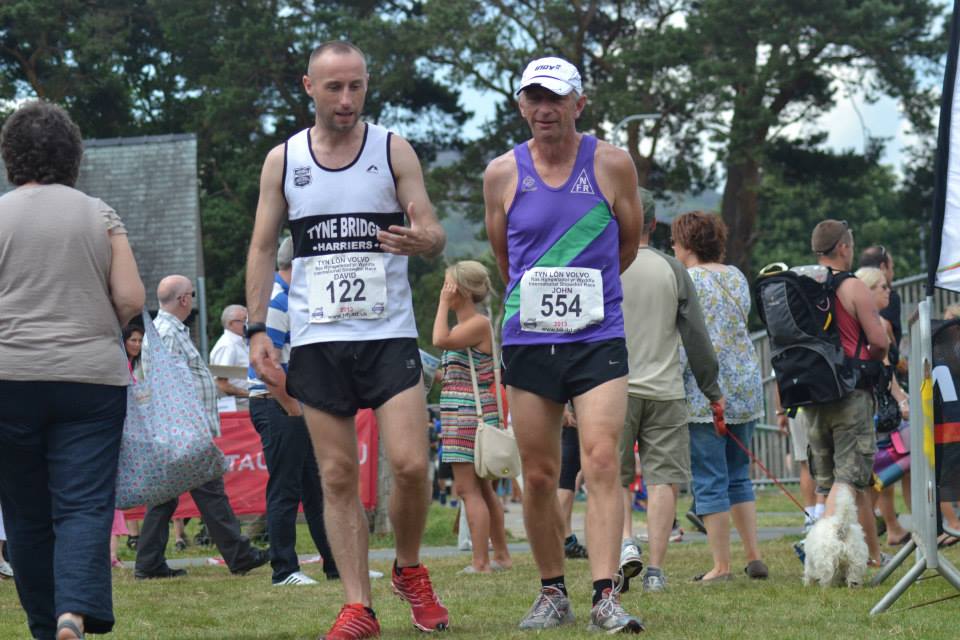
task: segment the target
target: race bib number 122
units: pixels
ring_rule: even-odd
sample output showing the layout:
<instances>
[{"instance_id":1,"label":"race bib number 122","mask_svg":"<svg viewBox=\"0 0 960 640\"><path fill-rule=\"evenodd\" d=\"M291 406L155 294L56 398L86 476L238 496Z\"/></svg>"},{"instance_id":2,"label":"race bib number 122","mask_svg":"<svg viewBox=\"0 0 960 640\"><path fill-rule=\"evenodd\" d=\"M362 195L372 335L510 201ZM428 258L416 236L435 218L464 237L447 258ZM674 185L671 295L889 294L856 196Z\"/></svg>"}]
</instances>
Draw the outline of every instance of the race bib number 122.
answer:
<instances>
[{"instance_id":1,"label":"race bib number 122","mask_svg":"<svg viewBox=\"0 0 960 640\"><path fill-rule=\"evenodd\" d=\"M603 321L604 315L603 283L601 271L597 269L568 267L536 267L525 272L520 282L520 320L522 329L526 331L552 333L573 333Z\"/></svg>"},{"instance_id":2,"label":"race bib number 122","mask_svg":"<svg viewBox=\"0 0 960 640\"><path fill-rule=\"evenodd\" d=\"M316 256L305 259L305 265L309 310L310 323L327 323L341 320L374 319L384 318L387 314L386 303L387 298L384 254L372 253L351 253Z\"/></svg>"}]
</instances>

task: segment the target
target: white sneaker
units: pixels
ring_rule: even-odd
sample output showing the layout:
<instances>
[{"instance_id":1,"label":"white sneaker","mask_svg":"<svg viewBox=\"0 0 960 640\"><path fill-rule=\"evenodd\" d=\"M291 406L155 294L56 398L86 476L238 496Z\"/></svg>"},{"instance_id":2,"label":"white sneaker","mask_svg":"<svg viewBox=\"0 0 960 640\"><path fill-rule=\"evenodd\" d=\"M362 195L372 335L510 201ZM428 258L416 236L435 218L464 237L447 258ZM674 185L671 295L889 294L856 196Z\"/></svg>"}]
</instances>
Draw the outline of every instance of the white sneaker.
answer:
<instances>
[{"instance_id":1,"label":"white sneaker","mask_svg":"<svg viewBox=\"0 0 960 640\"><path fill-rule=\"evenodd\" d=\"M273 586L294 585L314 585L319 583L300 571L298 571L291 574L284 580L273 584Z\"/></svg>"},{"instance_id":2,"label":"white sneaker","mask_svg":"<svg viewBox=\"0 0 960 640\"><path fill-rule=\"evenodd\" d=\"M625 579L629 579L638 575L641 571L643 567L640 550L637 544L632 540L627 540L623 542L620 557L620 571Z\"/></svg>"},{"instance_id":3,"label":"white sneaker","mask_svg":"<svg viewBox=\"0 0 960 640\"><path fill-rule=\"evenodd\" d=\"M8 578L14 577L13 569L10 564L6 561L0 560L0 576Z\"/></svg>"},{"instance_id":4,"label":"white sneaker","mask_svg":"<svg viewBox=\"0 0 960 640\"><path fill-rule=\"evenodd\" d=\"M368 574L371 579L379 579L384 577L384 574L382 572L374 570L370 570L369 569Z\"/></svg>"}]
</instances>

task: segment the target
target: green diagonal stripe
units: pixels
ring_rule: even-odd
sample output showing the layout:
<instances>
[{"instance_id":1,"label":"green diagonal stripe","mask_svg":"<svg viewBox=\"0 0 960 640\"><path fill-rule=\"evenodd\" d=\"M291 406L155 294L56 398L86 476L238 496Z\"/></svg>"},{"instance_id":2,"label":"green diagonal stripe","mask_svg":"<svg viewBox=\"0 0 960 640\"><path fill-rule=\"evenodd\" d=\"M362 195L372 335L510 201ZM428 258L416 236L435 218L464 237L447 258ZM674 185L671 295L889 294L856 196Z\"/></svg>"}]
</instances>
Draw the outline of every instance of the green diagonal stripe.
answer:
<instances>
[{"instance_id":1,"label":"green diagonal stripe","mask_svg":"<svg viewBox=\"0 0 960 640\"><path fill-rule=\"evenodd\" d=\"M605 202L600 202L572 226L534 263L533 267L561 267L567 265L596 239L606 228L612 218L609 210ZM519 313L520 301L519 280L505 300L503 326L514 316Z\"/></svg>"}]
</instances>

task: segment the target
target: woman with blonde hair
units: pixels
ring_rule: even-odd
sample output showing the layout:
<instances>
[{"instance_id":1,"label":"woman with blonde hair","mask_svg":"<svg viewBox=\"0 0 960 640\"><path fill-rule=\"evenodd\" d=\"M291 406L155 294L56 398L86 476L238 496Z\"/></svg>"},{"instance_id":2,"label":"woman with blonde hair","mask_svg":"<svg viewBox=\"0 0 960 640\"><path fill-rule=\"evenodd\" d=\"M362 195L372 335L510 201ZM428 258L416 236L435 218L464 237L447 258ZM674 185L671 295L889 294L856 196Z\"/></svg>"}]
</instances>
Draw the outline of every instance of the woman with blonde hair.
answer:
<instances>
[{"instance_id":1,"label":"woman with blonde hair","mask_svg":"<svg viewBox=\"0 0 960 640\"><path fill-rule=\"evenodd\" d=\"M496 399L494 339L493 328L488 315L484 313L492 289L488 271L481 263L467 259L447 268L433 329L432 340L434 346L444 349L441 364L443 371L441 394L442 461L452 465L456 492L462 499L471 534L473 555L472 563L460 572L465 574L484 573L509 568L512 563L507 547L503 510L490 480L477 477L474 466L474 448L478 417L471 370L471 359L478 385L482 416L485 423L501 429ZM453 310L458 322L451 329L448 316ZM494 547L493 562L488 559L488 539Z\"/></svg>"},{"instance_id":2,"label":"woman with blonde hair","mask_svg":"<svg viewBox=\"0 0 960 640\"><path fill-rule=\"evenodd\" d=\"M885 524L888 545L895 546L903 544L909 540L910 534L899 522L894 505L894 484L886 487L879 493L873 491L874 506L879 509ZM853 274L866 284L873 295L877 310L881 311L889 306L891 288L881 270L875 267L862 267ZM889 358L885 358L883 362L884 368L884 376L877 389L878 393L888 392L897 401L901 419L909 420L909 410L908 395L901 389L891 367ZM894 345L894 333L892 324L885 318L881 318L891 344ZM904 496L909 507L909 474L908 470L903 477ZM889 445L889 434L878 434L878 445ZM868 532L868 543L871 542Z\"/></svg>"}]
</instances>

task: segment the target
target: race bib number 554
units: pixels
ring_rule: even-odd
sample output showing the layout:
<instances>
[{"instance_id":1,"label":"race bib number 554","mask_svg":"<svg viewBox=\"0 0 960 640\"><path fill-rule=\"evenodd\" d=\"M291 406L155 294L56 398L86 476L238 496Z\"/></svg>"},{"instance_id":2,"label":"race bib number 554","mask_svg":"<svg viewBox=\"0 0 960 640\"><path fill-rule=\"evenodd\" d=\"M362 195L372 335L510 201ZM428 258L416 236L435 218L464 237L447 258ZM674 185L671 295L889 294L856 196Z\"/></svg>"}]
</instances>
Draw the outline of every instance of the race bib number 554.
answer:
<instances>
[{"instance_id":1,"label":"race bib number 554","mask_svg":"<svg viewBox=\"0 0 960 640\"><path fill-rule=\"evenodd\" d=\"M305 265L310 323L325 323L351 319L379 319L387 316L386 302L387 298L384 259L383 253L350 253L315 256L305 259Z\"/></svg>"},{"instance_id":2,"label":"race bib number 554","mask_svg":"<svg viewBox=\"0 0 960 640\"><path fill-rule=\"evenodd\" d=\"M597 269L568 267L536 267L525 272L520 282L520 323L524 331L554 333L573 333L603 321L604 315L603 284L601 271Z\"/></svg>"}]
</instances>

